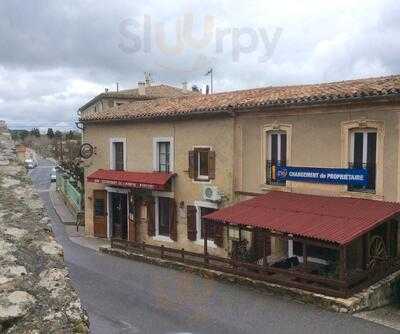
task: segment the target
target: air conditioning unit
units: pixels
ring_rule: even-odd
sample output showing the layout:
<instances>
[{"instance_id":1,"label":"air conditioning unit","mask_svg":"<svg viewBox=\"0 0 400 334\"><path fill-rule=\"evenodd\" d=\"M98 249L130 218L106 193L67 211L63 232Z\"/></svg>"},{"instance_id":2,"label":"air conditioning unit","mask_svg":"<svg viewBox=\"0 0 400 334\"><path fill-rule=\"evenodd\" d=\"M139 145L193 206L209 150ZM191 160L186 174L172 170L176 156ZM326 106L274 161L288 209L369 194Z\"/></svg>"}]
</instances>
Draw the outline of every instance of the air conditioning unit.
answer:
<instances>
[{"instance_id":1,"label":"air conditioning unit","mask_svg":"<svg viewBox=\"0 0 400 334\"><path fill-rule=\"evenodd\" d=\"M217 190L219 189L215 186L205 186L203 187L202 196L204 200L206 200L214 202L218 202L221 201L222 197L222 193Z\"/></svg>"}]
</instances>

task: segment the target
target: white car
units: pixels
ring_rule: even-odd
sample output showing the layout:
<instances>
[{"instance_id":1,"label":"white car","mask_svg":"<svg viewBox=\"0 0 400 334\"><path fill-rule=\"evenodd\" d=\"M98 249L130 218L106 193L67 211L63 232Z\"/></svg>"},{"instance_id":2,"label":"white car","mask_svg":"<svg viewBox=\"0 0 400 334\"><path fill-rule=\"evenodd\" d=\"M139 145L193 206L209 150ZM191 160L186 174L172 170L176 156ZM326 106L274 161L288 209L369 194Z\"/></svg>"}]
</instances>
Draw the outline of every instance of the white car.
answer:
<instances>
[{"instance_id":1,"label":"white car","mask_svg":"<svg viewBox=\"0 0 400 334\"><path fill-rule=\"evenodd\" d=\"M35 168L35 164L33 160L31 159L26 159L25 162L25 164L28 169L32 169Z\"/></svg>"},{"instance_id":2,"label":"white car","mask_svg":"<svg viewBox=\"0 0 400 334\"><path fill-rule=\"evenodd\" d=\"M57 168L53 167L50 174L50 181L52 182L56 182L57 175L56 170L56 169Z\"/></svg>"}]
</instances>

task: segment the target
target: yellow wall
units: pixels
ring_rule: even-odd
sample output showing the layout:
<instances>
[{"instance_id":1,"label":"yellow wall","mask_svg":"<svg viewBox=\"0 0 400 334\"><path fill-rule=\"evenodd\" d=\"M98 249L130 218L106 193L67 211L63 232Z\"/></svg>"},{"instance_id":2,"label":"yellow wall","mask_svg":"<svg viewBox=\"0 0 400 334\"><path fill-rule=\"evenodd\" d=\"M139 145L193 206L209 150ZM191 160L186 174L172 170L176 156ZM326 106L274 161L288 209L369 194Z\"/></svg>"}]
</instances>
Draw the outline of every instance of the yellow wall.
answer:
<instances>
[{"instance_id":1,"label":"yellow wall","mask_svg":"<svg viewBox=\"0 0 400 334\"><path fill-rule=\"evenodd\" d=\"M237 159L235 165L235 191L260 193L272 190L279 190L326 195L341 196L364 197L378 200L399 201L398 185L399 135L399 107L389 106L369 106L302 109L292 110L288 109L277 112L242 114L237 118L235 132L235 155ZM291 166L314 167L330 167L334 168L347 167L348 158L342 156L345 149L342 132L344 125L352 121L356 123L370 122L382 124L383 134L383 145L377 150L383 150L382 161L378 162L377 169L381 169L383 177L382 189L375 194L364 194L353 192L348 192L346 186L326 185L297 182L288 182L286 187L265 185L264 178L264 163L262 143L265 139L262 135L263 128L267 125L278 126L282 124L291 127L291 151L288 158Z\"/></svg>"},{"instance_id":2,"label":"yellow wall","mask_svg":"<svg viewBox=\"0 0 400 334\"><path fill-rule=\"evenodd\" d=\"M109 144L111 138L126 138L127 144L127 171L153 171L153 137L174 137L174 171L177 175L174 181L174 188L175 200L179 207L179 202L184 201L184 210L178 209L178 243L163 243L167 246L186 249L192 251L202 252L204 246L187 240L186 205L193 205L195 201L202 201L201 191L204 185L209 184L216 185L227 197L221 205L227 205L233 198L233 118L213 118L205 120L190 120L171 122L127 122L96 124L89 124L85 126L84 141L90 143L96 147L97 154L86 162L85 175L86 176L98 169L109 169ZM188 153L195 146L210 146L216 153L216 179L209 182L196 182L188 177ZM86 209L86 233L93 235L92 213L93 201L88 198L93 196L93 189L101 189L105 186L86 182L85 186L86 192L85 205ZM141 225L140 239L153 244L162 244L157 241L147 237L147 225L144 221ZM210 253L222 256L226 254L226 248L211 248Z\"/></svg>"}]
</instances>

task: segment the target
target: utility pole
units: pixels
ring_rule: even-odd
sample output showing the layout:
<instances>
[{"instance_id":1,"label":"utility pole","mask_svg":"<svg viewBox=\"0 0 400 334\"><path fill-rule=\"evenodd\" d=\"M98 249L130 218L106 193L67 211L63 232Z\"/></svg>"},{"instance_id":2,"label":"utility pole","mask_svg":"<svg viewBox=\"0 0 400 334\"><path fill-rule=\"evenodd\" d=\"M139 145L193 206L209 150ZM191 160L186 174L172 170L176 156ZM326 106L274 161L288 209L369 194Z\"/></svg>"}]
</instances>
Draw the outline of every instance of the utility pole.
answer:
<instances>
[{"instance_id":1,"label":"utility pole","mask_svg":"<svg viewBox=\"0 0 400 334\"><path fill-rule=\"evenodd\" d=\"M213 68L210 68L206 74L204 75L206 76L210 75L210 82L211 80L210 86L211 90L211 94L213 94L214 91L213 86Z\"/></svg>"}]
</instances>

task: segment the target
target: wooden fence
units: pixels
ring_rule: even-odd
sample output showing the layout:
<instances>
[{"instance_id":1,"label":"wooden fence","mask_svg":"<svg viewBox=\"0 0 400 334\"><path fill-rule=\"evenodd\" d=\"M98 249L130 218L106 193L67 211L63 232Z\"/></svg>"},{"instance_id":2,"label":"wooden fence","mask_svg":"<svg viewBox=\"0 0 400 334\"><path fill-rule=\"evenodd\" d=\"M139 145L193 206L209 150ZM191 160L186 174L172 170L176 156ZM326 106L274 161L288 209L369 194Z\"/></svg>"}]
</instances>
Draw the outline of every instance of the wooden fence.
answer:
<instances>
[{"instance_id":1,"label":"wooden fence","mask_svg":"<svg viewBox=\"0 0 400 334\"><path fill-rule=\"evenodd\" d=\"M191 252L184 249L176 249L163 246L157 246L144 243L140 243L118 239L111 240L111 247L120 249L153 256L164 259L191 265L203 267L210 269L273 283L330 295L340 297L346 297L349 293L348 282L341 280L303 272L293 269L282 269L269 266L264 266L211 255L207 255Z\"/></svg>"},{"instance_id":2,"label":"wooden fence","mask_svg":"<svg viewBox=\"0 0 400 334\"><path fill-rule=\"evenodd\" d=\"M376 282L392 272L400 269L400 262L398 258L392 259L391 261L375 271L363 271L350 275L344 280L337 278L331 278L300 271L295 268L289 269L283 269L251 263L243 262L233 259L198 253L188 251L184 249L178 249L148 244L144 242L136 242L118 239L112 239L111 243L111 247L151 256L172 261L219 271L227 273L286 286L310 291L338 297L345 298Z\"/></svg>"}]
</instances>

